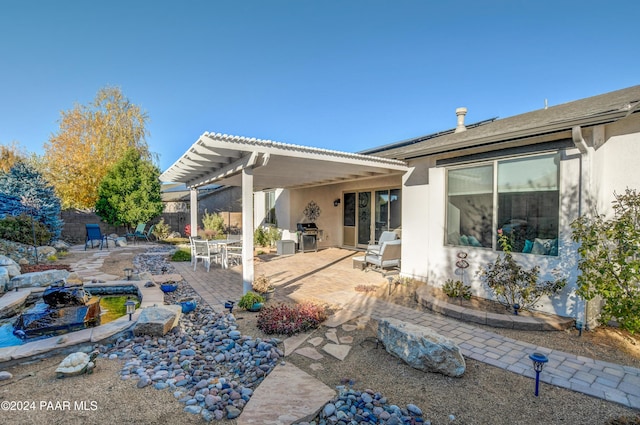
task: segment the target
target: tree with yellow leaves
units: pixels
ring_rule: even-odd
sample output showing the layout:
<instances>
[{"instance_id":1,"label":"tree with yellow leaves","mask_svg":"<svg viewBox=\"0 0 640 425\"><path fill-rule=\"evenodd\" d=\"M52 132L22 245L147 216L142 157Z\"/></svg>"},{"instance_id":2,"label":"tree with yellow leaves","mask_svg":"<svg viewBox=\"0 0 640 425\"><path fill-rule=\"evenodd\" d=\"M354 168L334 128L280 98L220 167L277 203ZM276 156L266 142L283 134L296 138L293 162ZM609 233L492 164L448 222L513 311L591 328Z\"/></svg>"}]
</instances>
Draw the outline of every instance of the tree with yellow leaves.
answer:
<instances>
[{"instance_id":1,"label":"tree with yellow leaves","mask_svg":"<svg viewBox=\"0 0 640 425\"><path fill-rule=\"evenodd\" d=\"M45 144L45 154L46 174L61 200L63 208L93 209L98 198L98 188L102 180L113 165L117 163L130 148L137 150L145 158L152 159L146 142L148 115L127 99L117 87L107 87L99 90L94 100L88 105L75 105L73 109L61 112L60 128L58 132L50 137L49 142Z\"/></svg>"},{"instance_id":2,"label":"tree with yellow leaves","mask_svg":"<svg viewBox=\"0 0 640 425\"><path fill-rule=\"evenodd\" d=\"M13 166L18 162L26 161L26 155L22 149L17 142L13 142L8 145L0 145L0 172L8 173Z\"/></svg>"}]
</instances>

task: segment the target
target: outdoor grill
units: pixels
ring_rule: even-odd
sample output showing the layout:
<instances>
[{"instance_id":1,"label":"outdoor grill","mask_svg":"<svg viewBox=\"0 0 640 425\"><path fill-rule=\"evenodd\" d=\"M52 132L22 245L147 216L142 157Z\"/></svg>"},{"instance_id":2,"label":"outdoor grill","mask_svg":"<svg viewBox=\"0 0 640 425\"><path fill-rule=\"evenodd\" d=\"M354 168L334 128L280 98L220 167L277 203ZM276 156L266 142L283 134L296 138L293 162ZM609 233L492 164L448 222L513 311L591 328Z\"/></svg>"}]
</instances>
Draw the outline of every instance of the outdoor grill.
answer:
<instances>
[{"instance_id":1,"label":"outdoor grill","mask_svg":"<svg viewBox=\"0 0 640 425\"><path fill-rule=\"evenodd\" d=\"M299 235L298 242L299 240L299 252L313 251L317 251L317 240L319 231L317 225L311 222L309 223L297 223L297 231Z\"/></svg>"}]
</instances>

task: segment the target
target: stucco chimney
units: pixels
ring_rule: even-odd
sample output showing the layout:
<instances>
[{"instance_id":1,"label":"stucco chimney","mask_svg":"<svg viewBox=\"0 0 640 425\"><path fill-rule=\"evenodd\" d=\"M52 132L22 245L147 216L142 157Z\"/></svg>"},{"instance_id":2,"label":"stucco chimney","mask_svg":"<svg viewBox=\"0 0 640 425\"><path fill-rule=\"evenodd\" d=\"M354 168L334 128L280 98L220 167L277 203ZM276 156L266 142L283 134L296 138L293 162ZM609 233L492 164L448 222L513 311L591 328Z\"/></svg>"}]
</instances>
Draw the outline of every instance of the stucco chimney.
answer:
<instances>
[{"instance_id":1,"label":"stucco chimney","mask_svg":"<svg viewBox=\"0 0 640 425\"><path fill-rule=\"evenodd\" d=\"M457 126L454 132L455 133L466 131L466 126L465 128L464 122L465 116L467 112L467 108L463 107L461 107L456 109L457 121Z\"/></svg>"}]
</instances>

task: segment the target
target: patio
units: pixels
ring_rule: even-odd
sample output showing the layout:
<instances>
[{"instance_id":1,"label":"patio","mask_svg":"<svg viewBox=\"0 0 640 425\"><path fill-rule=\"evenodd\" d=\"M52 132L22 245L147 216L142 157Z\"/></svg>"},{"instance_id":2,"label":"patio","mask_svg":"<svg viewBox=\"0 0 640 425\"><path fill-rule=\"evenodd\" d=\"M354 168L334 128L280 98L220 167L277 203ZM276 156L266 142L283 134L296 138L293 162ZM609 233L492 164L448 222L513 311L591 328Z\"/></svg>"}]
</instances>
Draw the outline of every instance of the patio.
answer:
<instances>
[{"instance_id":1,"label":"patio","mask_svg":"<svg viewBox=\"0 0 640 425\"><path fill-rule=\"evenodd\" d=\"M352 257L360 255L359 251L337 248L328 248L316 252L300 253L288 256L262 255L255 258L254 266L256 276L264 274L271 279L271 284L276 287L274 302L313 300L313 299L334 304L345 304L358 294L354 289L359 285L387 285L387 279L375 271L364 271L353 268ZM176 269L201 297L215 309L219 311L223 310L225 301L230 300L238 300L242 295L242 266L237 266L227 269L212 267L209 273L199 264L195 272L191 263L177 263L171 263Z\"/></svg>"}]
</instances>

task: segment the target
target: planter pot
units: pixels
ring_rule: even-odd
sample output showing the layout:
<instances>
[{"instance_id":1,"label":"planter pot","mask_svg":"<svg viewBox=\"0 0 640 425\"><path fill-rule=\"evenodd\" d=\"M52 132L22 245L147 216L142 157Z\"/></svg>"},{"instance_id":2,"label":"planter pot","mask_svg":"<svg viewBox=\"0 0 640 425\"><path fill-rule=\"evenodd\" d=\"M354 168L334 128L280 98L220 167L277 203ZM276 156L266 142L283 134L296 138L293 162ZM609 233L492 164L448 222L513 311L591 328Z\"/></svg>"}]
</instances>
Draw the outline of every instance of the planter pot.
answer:
<instances>
[{"instance_id":1,"label":"planter pot","mask_svg":"<svg viewBox=\"0 0 640 425\"><path fill-rule=\"evenodd\" d=\"M275 288L271 289L266 292L261 294L265 300L266 301L267 301L271 300L275 292Z\"/></svg>"},{"instance_id":2,"label":"planter pot","mask_svg":"<svg viewBox=\"0 0 640 425\"><path fill-rule=\"evenodd\" d=\"M254 303L248 310L248 311L253 312L257 312L261 310L263 306L263 303Z\"/></svg>"},{"instance_id":3,"label":"planter pot","mask_svg":"<svg viewBox=\"0 0 640 425\"><path fill-rule=\"evenodd\" d=\"M197 305L196 301L192 299L187 299L189 300L186 300L178 301L182 308L182 313L185 314L194 311Z\"/></svg>"},{"instance_id":4,"label":"planter pot","mask_svg":"<svg viewBox=\"0 0 640 425\"><path fill-rule=\"evenodd\" d=\"M178 285L175 283L165 283L160 285L160 289L165 293L173 292L177 289Z\"/></svg>"}]
</instances>

